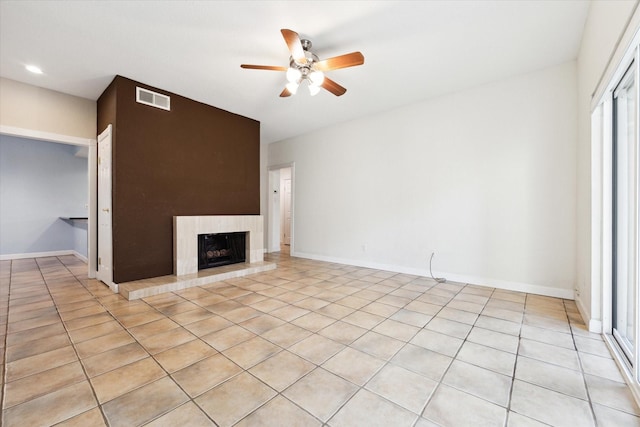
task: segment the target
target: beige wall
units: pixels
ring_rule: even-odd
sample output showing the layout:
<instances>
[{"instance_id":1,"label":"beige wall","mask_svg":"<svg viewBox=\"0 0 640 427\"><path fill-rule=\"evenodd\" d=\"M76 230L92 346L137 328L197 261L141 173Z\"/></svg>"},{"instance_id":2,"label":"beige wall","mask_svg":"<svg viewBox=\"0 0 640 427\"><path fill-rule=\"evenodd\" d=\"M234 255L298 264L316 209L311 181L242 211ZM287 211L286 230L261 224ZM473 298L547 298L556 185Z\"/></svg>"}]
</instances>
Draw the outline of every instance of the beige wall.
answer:
<instances>
[{"instance_id":1,"label":"beige wall","mask_svg":"<svg viewBox=\"0 0 640 427\"><path fill-rule=\"evenodd\" d=\"M96 129L96 101L65 94L0 77L0 125L68 136L83 138L95 139L97 134Z\"/></svg>"}]
</instances>

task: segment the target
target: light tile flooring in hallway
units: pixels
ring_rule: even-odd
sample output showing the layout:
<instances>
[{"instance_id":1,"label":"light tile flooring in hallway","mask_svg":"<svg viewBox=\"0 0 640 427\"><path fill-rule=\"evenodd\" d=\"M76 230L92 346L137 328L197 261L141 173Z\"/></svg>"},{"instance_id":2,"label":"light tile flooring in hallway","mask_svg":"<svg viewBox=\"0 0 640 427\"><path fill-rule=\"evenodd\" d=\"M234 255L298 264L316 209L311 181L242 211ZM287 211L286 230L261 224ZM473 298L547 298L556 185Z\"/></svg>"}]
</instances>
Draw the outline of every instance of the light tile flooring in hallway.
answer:
<instances>
[{"instance_id":1,"label":"light tile flooring in hallway","mask_svg":"<svg viewBox=\"0 0 640 427\"><path fill-rule=\"evenodd\" d=\"M2 418L4 426L272 426L543 426L640 426L640 413L601 337L587 332L573 301L453 283L439 283L420 277L295 258L274 253L266 258L278 264L277 270L129 302L86 275L86 265L73 256L4 261L0 263L0 334L3 384Z\"/></svg>"}]
</instances>

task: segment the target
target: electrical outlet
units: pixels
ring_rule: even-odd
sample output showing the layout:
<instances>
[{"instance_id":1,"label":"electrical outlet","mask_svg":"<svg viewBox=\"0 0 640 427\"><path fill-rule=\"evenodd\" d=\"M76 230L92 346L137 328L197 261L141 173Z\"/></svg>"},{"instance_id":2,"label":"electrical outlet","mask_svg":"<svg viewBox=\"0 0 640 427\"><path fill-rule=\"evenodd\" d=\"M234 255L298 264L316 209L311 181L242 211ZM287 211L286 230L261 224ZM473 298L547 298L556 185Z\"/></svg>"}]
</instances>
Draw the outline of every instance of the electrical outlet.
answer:
<instances>
[{"instance_id":1,"label":"electrical outlet","mask_svg":"<svg viewBox=\"0 0 640 427\"><path fill-rule=\"evenodd\" d=\"M362 244L361 247L362 252L366 252L367 248L366 244Z\"/></svg>"}]
</instances>

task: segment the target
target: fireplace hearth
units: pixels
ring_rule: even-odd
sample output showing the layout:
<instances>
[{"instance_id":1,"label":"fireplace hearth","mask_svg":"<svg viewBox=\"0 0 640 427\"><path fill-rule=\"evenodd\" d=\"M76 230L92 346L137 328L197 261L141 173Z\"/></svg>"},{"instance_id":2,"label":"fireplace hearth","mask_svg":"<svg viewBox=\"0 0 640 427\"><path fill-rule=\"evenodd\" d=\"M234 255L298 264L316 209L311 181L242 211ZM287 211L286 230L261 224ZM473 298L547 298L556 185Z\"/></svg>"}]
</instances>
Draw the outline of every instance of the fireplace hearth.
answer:
<instances>
[{"instance_id":1,"label":"fireplace hearth","mask_svg":"<svg viewBox=\"0 0 640 427\"><path fill-rule=\"evenodd\" d=\"M241 263L246 261L246 232L233 232L229 233L198 234L198 270L200 270L232 264Z\"/></svg>"}]
</instances>

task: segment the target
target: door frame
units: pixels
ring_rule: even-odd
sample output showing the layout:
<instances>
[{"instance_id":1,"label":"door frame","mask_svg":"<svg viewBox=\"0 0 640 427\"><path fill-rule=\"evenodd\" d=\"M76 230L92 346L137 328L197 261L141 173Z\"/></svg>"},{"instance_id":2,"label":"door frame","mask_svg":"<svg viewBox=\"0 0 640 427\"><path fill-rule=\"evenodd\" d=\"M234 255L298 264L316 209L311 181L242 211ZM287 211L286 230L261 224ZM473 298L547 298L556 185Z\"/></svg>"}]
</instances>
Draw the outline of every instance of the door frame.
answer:
<instances>
[{"instance_id":1,"label":"door frame","mask_svg":"<svg viewBox=\"0 0 640 427\"><path fill-rule=\"evenodd\" d=\"M95 278L97 266L97 219L96 215L97 211L97 143L97 139L79 137L36 130L3 125L0 125L0 134L4 135L64 144L77 146L88 147L88 175L87 179L88 185L88 222L87 233L88 235L87 254L88 278Z\"/></svg>"},{"instance_id":2,"label":"door frame","mask_svg":"<svg viewBox=\"0 0 640 427\"><path fill-rule=\"evenodd\" d=\"M640 402L640 370L638 364L640 349L638 345L640 338L640 329L636 326L640 325L640 300L637 294L635 300L635 317L636 329L634 333L636 345L634 351L635 364L631 366L626 355L613 335L613 306L614 302L613 285L613 256L615 248L613 246L613 183L613 125L613 113L614 91L633 63L636 82L636 100L640 98L640 31L633 38L612 72L607 74L603 89L594 100L592 106L591 130L592 178L591 182L592 212L591 226L592 240L592 249L591 318L588 323L590 332L601 333L637 402ZM636 141L640 140L640 109L636 108L636 124L635 135ZM640 249L637 239L635 243L637 265L640 265ZM639 226L636 212L635 224L637 232ZM638 283L638 269L635 274ZM598 323L598 313L601 317Z\"/></svg>"},{"instance_id":3,"label":"door frame","mask_svg":"<svg viewBox=\"0 0 640 427\"><path fill-rule=\"evenodd\" d=\"M285 169L281 169L280 178L280 232L281 234L280 245L290 246L291 242L291 192L292 194L291 185L291 171L290 167ZM282 171L288 171L288 177L284 179ZM289 214L289 220L287 223L287 198L289 204L288 208ZM287 180L289 185L288 194L288 198L286 191ZM289 244L285 243L287 238L289 238ZM288 230L286 229L288 224Z\"/></svg>"},{"instance_id":4,"label":"door frame","mask_svg":"<svg viewBox=\"0 0 640 427\"><path fill-rule=\"evenodd\" d=\"M266 222L267 228L267 253L280 251L280 229L275 230L271 225L275 219L278 223L280 220L278 213L280 210L280 199L281 197L279 188L280 184L279 173L276 181L274 172L289 168L291 169L291 195L290 248L290 255L294 257L295 251L295 162L272 165L268 167L268 184L267 189L268 219ZM272 243L278 241L278 246ZM275 195L277 195L277 201Z\"/></svg>"}]
</instances>

